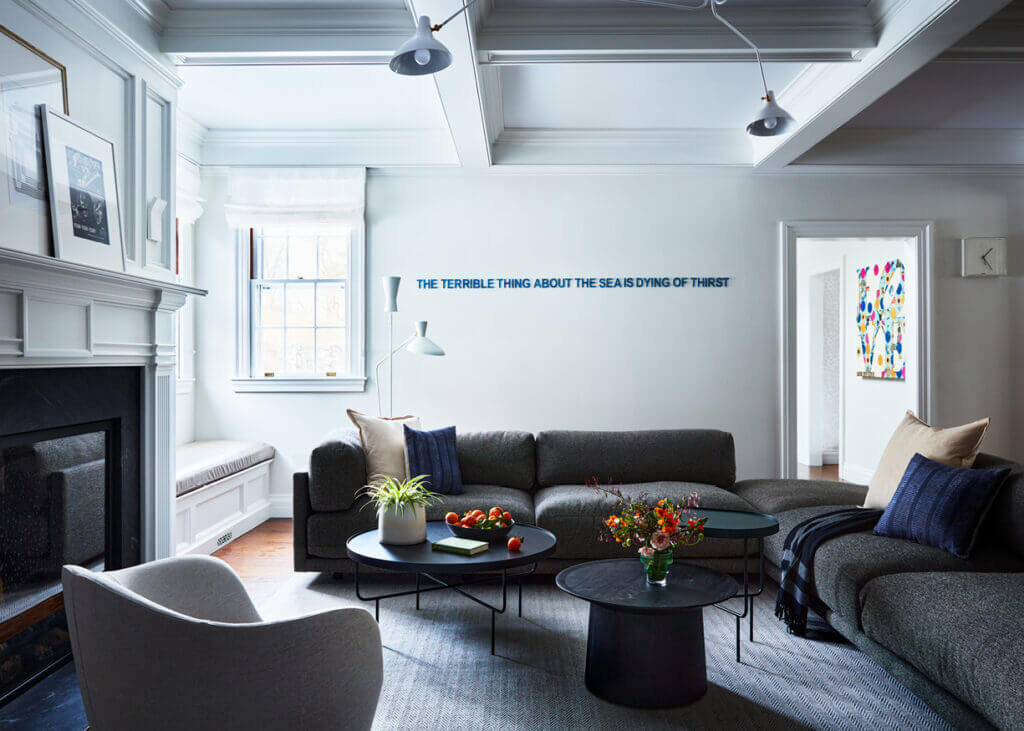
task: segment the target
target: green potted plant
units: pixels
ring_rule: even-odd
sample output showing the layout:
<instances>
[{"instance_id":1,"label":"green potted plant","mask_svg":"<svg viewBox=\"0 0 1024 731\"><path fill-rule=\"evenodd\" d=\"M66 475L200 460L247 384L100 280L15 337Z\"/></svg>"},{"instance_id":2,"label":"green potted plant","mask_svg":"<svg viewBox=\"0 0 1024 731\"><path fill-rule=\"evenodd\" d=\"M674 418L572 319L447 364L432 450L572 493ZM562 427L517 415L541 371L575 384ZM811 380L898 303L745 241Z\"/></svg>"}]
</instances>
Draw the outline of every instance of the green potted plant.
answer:
<instances>
[{"instance_id":1,"label":"green potted plant","mask_svg":"<svg viewBox=\"0 0 1024 731\"><path fill-rule=\"evenodd\" d=\"M443 498L438 494L427 489L427 475L420 475L402 480L387 476L379 476L374 483L366 487L364 491L371 499L363 507L371 504L375 507L378 517L379 540L382 544L401 545L412 545L426 540L426 523L425 508L432 503L441 502Z\"/></svg>"}]
</instances>

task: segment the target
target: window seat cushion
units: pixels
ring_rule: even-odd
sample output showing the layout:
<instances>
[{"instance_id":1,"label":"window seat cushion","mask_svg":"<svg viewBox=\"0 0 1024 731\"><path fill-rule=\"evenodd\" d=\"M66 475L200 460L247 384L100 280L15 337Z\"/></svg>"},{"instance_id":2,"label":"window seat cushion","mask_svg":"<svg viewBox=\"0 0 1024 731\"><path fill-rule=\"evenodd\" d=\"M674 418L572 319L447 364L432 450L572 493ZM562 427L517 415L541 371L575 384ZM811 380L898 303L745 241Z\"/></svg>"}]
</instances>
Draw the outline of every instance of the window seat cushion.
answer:
<instances>
[{"instance_id":1,"label":"window seat cushion","mask_svg":"<svg viewBox=\"0 0 1024 731\"><path fill-rule=\"evenodd\" d=\"M176 449L176 495L179 497L206 485L273 458L275 454L274 448L266 443L254 441L216 440L204 440L181 445Z\"/></svg>"}]
</instances>

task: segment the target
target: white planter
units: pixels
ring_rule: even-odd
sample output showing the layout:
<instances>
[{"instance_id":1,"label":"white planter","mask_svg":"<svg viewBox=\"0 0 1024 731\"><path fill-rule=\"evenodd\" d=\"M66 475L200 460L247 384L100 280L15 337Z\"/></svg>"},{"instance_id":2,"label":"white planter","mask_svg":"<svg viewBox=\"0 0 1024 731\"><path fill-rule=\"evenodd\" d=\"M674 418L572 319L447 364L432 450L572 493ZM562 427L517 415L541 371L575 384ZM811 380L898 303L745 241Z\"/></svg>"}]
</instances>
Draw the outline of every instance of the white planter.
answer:
<instances>
[{"instance_id":1,"label":"white planter","mask_svg":"<svg viewBox=\"0 0 1024 731\"><path fill-rule=\"evenodd\" d=\"M410 545L420 543L426 540L426 524L425 509L422 505L411 508L407 507L404 511L395 512L390 510L378 512L379 541L383 544L400 545Z\"/></svg>"}]
</instances>

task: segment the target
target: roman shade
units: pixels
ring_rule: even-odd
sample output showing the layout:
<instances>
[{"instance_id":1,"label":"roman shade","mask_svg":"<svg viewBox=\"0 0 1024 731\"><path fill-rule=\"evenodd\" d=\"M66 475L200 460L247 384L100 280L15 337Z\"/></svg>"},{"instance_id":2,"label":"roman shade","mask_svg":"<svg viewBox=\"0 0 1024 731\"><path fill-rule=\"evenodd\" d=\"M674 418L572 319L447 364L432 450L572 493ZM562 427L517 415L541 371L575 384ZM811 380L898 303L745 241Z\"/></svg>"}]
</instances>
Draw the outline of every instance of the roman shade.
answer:
<instances>
[{"instance_id":1,"label":"roman shade","mask_svg":"<svg viewBox=\"0 0 1024 731\"><path fill-rule=\"evenodd\" d=\"M330 168L236 168L229 172L227 201L224 207L228 225L238 229L261 228L285 228L292 234L308 232L315 233L331 229L362 225L365 202L365 167L334 167Z\"/></svg>"}]
</instances>

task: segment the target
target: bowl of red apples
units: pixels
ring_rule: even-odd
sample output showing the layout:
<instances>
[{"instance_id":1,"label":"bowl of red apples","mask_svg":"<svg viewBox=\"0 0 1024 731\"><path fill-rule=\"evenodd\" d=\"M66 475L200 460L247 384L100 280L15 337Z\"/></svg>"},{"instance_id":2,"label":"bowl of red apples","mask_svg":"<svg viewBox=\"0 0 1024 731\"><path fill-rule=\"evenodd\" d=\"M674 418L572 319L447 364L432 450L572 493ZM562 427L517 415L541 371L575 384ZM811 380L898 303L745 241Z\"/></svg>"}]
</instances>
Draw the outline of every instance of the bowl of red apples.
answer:
<instances>
[{"instance_id":1,"label":"bowl of red apples","mask_svg":"<svg viewBox=\"0 0 1024 731\"><path fill-rule=\"evenodd\" d=\"M504 542L514 523L511 514L500 507L494 506L486 513L478 508L470 510L460 517L456 512L450 512L446 514L445 521L453 534L458 537L489 542Z\"/></svg>"}]
</instances>

